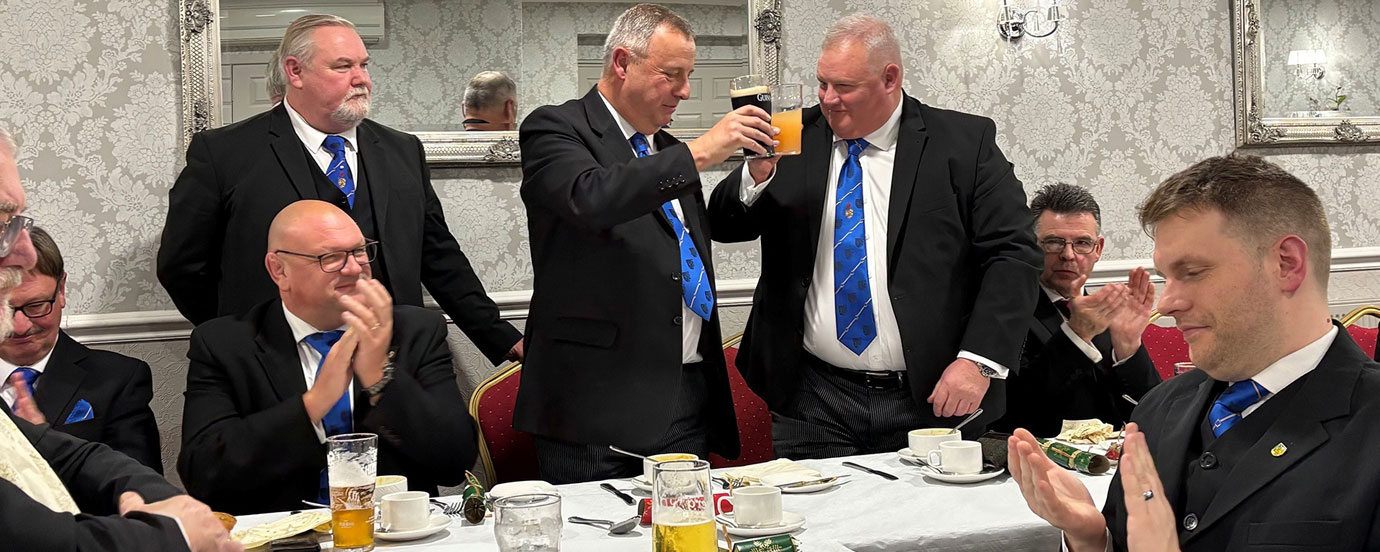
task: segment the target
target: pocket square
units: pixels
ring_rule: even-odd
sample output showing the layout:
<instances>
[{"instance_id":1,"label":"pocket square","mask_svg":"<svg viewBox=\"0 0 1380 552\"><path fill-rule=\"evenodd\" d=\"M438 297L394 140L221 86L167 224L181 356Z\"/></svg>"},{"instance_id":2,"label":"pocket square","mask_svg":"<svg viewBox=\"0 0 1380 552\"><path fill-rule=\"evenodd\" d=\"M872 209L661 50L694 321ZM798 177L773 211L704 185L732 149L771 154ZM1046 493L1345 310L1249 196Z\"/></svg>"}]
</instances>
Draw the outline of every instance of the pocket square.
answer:
<instances>
[{"instance_id":1,"label":"pocket square","mask_svg":"<svg viewBox=\"0 0 1380 552\"><path fill-rule=\"evenodd\" d=\"M71 412L64 423L69 424L90 420L94 418L94 412L90 404L85 399L79 399L76 405Z\"/></svg>"}]
</instances>

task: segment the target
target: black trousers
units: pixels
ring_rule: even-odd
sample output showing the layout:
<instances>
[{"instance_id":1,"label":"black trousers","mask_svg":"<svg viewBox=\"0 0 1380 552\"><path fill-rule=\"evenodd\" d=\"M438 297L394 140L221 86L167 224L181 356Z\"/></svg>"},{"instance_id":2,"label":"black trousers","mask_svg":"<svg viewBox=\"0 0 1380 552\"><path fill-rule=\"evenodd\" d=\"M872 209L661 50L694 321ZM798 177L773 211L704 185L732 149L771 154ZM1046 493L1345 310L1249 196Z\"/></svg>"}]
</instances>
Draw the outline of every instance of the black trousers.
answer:
<instances>
[{"instance_id":1,"label":"black trousers","mask_svg":"<svg viewBox=\"0 0 1380 552\"><path fill-rule=\"evenodd\" d=\"M608 444L583 444L536 436L535 441L540 473L543 480L555 484L565 484L605 479L634 477L643 473L642 460L613 452L608 448ZM707 384L700 362L683 366L681 388L674 405L669 405L676 413L668 429L651 449L630 451L645 455L671 452L696 454L703 459L708 459L708 431L704 410L708 400Z\"/></svg>"},{"instance_id":2,"label":"black trousers","mask_svg":"<svg viewBox=\"0 0 1380 552\"><path fill-rule=\"evenodd\" d=\"M955 421L947 420L943 423L934 417L931 405L917 403L912 395L908 381L880 382L871 385L862 383L807 353L797 398L783 410L772 412L773 443L777 457L796 459L813 459L896 451L907 446L907 434L910 430L928 427L951 427Z\"/></svg>"}]
</instances>

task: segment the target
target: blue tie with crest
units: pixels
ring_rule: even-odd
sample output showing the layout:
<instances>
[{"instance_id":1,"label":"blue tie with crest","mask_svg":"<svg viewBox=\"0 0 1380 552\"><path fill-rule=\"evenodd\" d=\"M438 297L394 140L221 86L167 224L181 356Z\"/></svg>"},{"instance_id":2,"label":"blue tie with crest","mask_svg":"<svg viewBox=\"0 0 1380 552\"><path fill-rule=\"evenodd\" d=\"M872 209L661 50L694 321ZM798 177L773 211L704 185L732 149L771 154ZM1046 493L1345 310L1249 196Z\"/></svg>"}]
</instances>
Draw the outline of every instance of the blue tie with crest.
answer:
<instances>
[{"instance_id":1,"label":"blue tie with crest","mask_svg":"<svg viewBox=\"0 0 1380 552\"><path fill-rule=\"evenodd\" d=\"M353 207L355 196L355 185L345 153L345 139L337 135L328 135L322 144L333 156L326 174L327 178L346 196L349 206Z\"/></svg>"},{"instance_id":2,"label":"blue tie with crest","mask_svg":"<svg viewBox=\"0 0 1380 552\"><path fill-rule=\"evenodd\" d=\"M677 237L680 251L683 298L688 308L697 315L706 320L710 319L714 302L714 296L703 263L691 237L675 213L672 203L668 201L661 206ZM639 133L634 133L630 139L638 158L650 156L650 149L646 137Z\"/></svg>"},{"instance_id":3,"label":"blue tie with crest","mask_svg":"<svg viewBox=\"0 0 1380 552\"><path fill-rule=\"evenodd\" d=\"M32 398L35 391L35 382L40 373L29 367L18 367L10 374L19 374L22 380L22 383Z\"/></svg>"},{"instance_id":4,"label":"blue tie with crest","mask_svg":"<svg viewBox=\"0 0 1380 552\"><path fill-rule=\"evenodd\" d=\"M833 255L834 271L836 329L838 341L859 356L877 336L870 288L866 245L867 241L863 203L863 180L859 157L869 144L863 138L847 140L848 152L839 176L836 193Z\"/></svg>"},{"instance_id":5,"label":"blue tie with crest","mask_svg":"<svg viewBox=\"0 0 1380 552\"><path fill-rule=\"evenodd\" d=\"M1263 399L1272 393L1251 379L1232 384L1225 390L1213 404L1209 413L1211 427L1215 437L1219 437L1242 419L1241 412L1251 405Z\"/></svg>"}]
</instances>

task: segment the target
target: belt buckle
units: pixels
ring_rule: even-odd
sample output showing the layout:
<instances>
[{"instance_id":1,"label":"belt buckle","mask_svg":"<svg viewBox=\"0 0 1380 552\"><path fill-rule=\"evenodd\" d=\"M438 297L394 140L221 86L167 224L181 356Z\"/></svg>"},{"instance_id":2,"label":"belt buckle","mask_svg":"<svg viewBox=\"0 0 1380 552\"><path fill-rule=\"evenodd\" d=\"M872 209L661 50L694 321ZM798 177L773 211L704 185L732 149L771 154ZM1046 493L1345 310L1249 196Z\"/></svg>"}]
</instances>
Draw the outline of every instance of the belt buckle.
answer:
<instances>
[{"instance_id":1,"label":"belt buckle","mask_svg":"<svg viewBox=\"0 0 1380 552\"><path fill-rule=\"evenodd\" d=\"M876 373L868 373L864 372L865 380L865 384L869 389L880 390L887 390L901 387L902 379L900 372L883 375Z\"/></svg>"}]
</instances>

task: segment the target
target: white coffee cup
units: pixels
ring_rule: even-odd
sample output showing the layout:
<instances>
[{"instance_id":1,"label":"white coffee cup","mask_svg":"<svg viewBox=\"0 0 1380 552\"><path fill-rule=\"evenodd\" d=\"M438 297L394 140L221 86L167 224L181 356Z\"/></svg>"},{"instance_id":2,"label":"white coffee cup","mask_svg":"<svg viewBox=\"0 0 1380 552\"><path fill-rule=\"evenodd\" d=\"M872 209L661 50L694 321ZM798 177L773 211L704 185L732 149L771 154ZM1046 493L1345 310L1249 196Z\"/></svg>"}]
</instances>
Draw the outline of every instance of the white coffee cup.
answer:
<instances>
[{"instance_id":1,"label":"white coffee cup","mask_svg":"<svg viewBox=\"0 0 1380 552\"><path fill-rule=\"evenodd\" d=\"M976 474L982 472L983 459L981 445L978 441L948 441L939 444L939 450L928 452L929 463L946 471L958 474Z\"/></svg>"},{"instance_id":2,"label":"white coffee cup","mask_svg":"<svg viewBox=\"0 0 1380 552\"><path fill-rule=\"evenodd\" d=\"M396 532L422 529L428 525L430 517L429 494L422 491L403 491L384 495L381 502L382 516L382 526L385 531Z\"/></svg>"},{"instance_id":3,"label":"white coffee cup","mask_svg":"<svg viewBox=\"0 0 1380 552\"><path fill-rule=\"evenodd\" d=\"M375 496L382 497L397 492L408 491L407 477L399 475L381 475L376 478Z\"/></svg>"},{"instance_id":4,"label":"white coffee cup","mask_svg":"<svg viewBox=\"0 0 1380 552\"><path fill-rule=\"evenodd\" d=\"M695 460L699 459L697 455L688 453L663 453L646 457L643 461L644 475L645 481L650 485L653 479L653 467L656 463L677 460Z\"/></svg>"},{"instance_id":5,"label":"white coffee cup","mask_svg":"<svg viewBox=\"0 0 1380 552\"><path fill-rule=\"evenodd\" d=\"M909 431L907 435L909 448L914 456L925 457L931 452L939 449L941 443L961 440L961 435L950 428L923 428Z\"/></svg>"},{"instance_id":6,"label":"white coffee cup","mask_svg":"<svg viewBox=\"0 0 1380 552\"><path fill-rule=\"evenodd\" d=\"M727 500L732 506L735 524L744 527L768 527L780 525L782 518L782 494L780 488L769 486L749 486L734 489L731 495L718 497L719 503L715 505L719 510L723 510L722 501Z\"/></svg>"}]
</instances>

